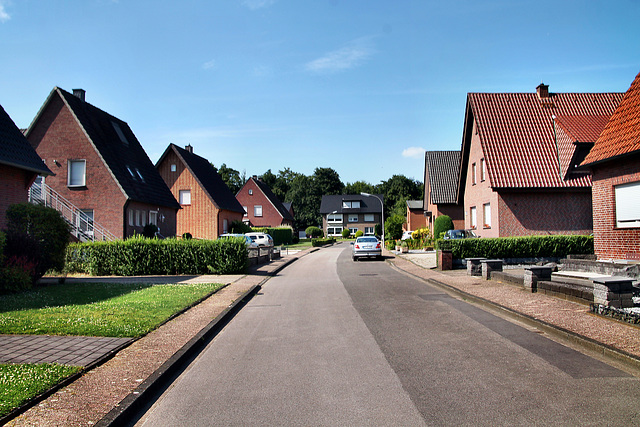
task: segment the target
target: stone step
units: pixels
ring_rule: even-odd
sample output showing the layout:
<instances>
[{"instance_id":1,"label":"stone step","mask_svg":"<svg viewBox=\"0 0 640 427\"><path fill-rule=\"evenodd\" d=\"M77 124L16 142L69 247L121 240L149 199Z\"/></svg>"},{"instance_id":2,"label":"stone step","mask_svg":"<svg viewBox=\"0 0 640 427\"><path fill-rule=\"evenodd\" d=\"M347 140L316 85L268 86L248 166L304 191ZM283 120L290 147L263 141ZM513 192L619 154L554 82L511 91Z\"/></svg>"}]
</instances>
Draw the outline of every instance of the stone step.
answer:
<instances>
[{"instance_id":1,"label":"stone step","mask_svg":"<svg viewBox=\"0 0 640 427\"><path fill-rule=\"evenodd\" d=\"M597 273L582 272L576 271L560 271L551 274L551 280L555 282L566 283L581 286L589 287L593 287L593 279L601 278L610 276Z\"/></svg>"}]
</instances>

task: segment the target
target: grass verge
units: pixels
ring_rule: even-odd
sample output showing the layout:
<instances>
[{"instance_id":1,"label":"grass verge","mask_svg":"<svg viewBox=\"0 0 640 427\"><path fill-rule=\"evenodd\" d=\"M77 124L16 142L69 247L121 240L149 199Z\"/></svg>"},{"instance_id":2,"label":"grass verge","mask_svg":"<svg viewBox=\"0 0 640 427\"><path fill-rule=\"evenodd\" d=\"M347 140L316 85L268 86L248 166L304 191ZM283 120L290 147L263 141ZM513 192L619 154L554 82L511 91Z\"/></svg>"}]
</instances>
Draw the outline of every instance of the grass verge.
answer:
<instances>
[{"instance_id":1,"label":"grass verge","mask_svg":"<svg viewBox=\"0 0 640 427\"><path fill-rule=\"evenodd\" d=\"M78 372L81 368L72 366L67 366L55 364L0 364L0 417L6 415L23 403L49 389L65 378Z\"/></svg>"},{"instance_id":2,"label":"grass verge","mask_svg":"<svg viewBox=\"0 0 640 427\"><path fill-rule=\"evenodd\" d=\"M96 284L67 284L44 287L17 294L0 296L0 334L37 334L116 337L139 337L149 332L175 314L224 286L220 284L163 284L159 285L145 284L100 283Z\"/></svg>"}]
</instances>

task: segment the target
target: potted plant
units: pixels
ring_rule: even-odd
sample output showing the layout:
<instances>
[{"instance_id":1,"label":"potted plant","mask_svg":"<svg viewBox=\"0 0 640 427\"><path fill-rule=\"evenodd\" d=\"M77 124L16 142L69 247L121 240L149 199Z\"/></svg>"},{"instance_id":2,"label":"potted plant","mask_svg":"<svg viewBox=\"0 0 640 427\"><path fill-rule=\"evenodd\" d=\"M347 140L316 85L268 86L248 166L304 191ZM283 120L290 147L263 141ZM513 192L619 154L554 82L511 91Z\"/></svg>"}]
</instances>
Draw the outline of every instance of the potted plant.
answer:
<instances>
[{"instance_id":1,"label":"potted plant","mask_svg":"<svg viewBox=\"0 0 640 427\"><path fill-rule=\"evenodd\" d=\"M400 244L400 252L403 253L408 253L409 249L408 244L407 242L403 240Z\"/></svg>"}]
</instances>

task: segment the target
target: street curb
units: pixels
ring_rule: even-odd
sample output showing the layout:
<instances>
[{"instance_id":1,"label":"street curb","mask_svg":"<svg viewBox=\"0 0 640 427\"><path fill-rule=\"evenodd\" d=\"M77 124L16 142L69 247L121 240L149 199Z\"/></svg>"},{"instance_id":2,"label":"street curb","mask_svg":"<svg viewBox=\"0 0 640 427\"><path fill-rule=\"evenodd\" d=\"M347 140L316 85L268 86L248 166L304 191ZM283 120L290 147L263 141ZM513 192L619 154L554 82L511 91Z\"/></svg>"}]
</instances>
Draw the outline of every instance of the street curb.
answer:
<instances>
[{"instance_id":1,"label":"street curb","mask_svg":"<svg viewBox=\"0 0 640 427\"><path fill-rule=\"evenodd\" d=\"M206 326L135 389L121 401L99 421L94 425L98 427L133 425L137 420L137 416L144 410L149 408L153 403L198 355L252 298L270 278L298 259L298 257L292 257L267 275L260 283L254 286L237 299L218 316Z\"/></svg>"},{"instance_id":2,"label":"street curb","mask_svg":"<svg viewBox=\"0 0 640 427\"><path fill-rule=\"evenodd\" d=\"M572 331L520 312L492 301L466 292L440 281L430 278L424 278L406 271L392 262L388 262L395 268L409 275L420 279L426 282L450 292L458 295L463 298L484 306L501 311L506 315L543 331L549 334L565 340L580 346L585 349L600 354L605 357L618 361L635 370L640 371L640 357Z\"/></svg>"}]
</instances>

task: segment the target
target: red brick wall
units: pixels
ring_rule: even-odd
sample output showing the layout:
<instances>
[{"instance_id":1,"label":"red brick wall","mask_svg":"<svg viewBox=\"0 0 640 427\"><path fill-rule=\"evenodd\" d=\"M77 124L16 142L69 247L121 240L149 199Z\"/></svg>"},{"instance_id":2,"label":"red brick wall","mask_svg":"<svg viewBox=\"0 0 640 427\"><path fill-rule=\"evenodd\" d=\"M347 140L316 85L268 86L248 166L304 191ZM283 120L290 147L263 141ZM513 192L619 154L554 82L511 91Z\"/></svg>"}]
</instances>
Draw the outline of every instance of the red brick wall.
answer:
<instances>
[{"instance_id":1,"label":"red brick wall","mask_svg":"<svg viewBox=\"0 0 640 427\"><path fill-rule=\"evenodd\" d=\"M253 179L249 179L235 197L241 205L247 209L247 215L244 219L248 219L253 227L278 227L282 225L283 218L266 196L264 194ZM262 206L262 217L256 217L254 214L254 208L257 204ZM248 194L251 189L252 194Z\"/></svg>"},{"instance_id":2,"label":"red brick wall","mask_svg":"<svg viewBox=\"0 0 640 427\"><path fill-rule=\"evenodd\" d=\"M177 212L177 234L181 235L188 232L195 238L202 239L217 239L219 235L224 233L224 220L227 219L228 233L232 222L242 220L242 214L225 210L218 209L205 192L191 173L172 150L167 155L157 169L176 199L180 201L179 194L180 190L191 190L191 205L182 205L182 209ZM171 171L171 164L176 165L176 172Z\"/></svg>"},{"instance_id":3,"label":"red brick wall","mask_svg":"<svg viewBox=\"0 0 640 427\"><path fill-rule=\"evenodd\" d=\"M0 230L5 228L6 224L6 209L13 204L28 202L28 190L36 176L33 172L26 171L26 170L10 166L0 164Z\"/></svg>"},{"instance_id":4,"label":"red brick wall","mask_svg":"<svg viewBox=\"0 0 640 427\"><path fill-rule=\"evenodd\" d=\"M591 199L591 192L587 190L566 191L562 192L557 190L552 192L531 192L523 191L501 192L498 203L498 212L492 211L492 216L499 220L500 237L515 236L559 234L591 234L593 230Z\"/></svg>"},{"instance_id":5,"label":"red brick wall","mask_svg":"<svg viewBox=\"0 0 640 427\"><path fill-rule=\"evenodd\" d=\"M45 178L45 183L80 209L94 209L94 222L103 226L117 237L122 239L124 229L123 225L125 196L67 107L63 103L57 94L54 94L28 138L29 141L46 164L56 175ZM69 159L86 159L86 187L78 188L68 188L67 183L67 163Z\"/></svg>"},{"instance_id":6,"label":"red brick wall","mask_svg":"<svg viewBox=\"0 0 640 427\"><path fill-rule=\"evenodd\" d=\"M598 259L613 259L624 260L631 259L635 260L640 259L640 228L616 228L615 211L615 199L614 186L622 184L640 181L640 155L620 161L606 163L593 169L593 220L595 253Z\"/></svg>"},{"instance_id":7,"label":"red brick wall","mask_svg":"<svg viewBox=\"0 0 640 427\"><path fill-rule=\"evenodd\" d=\"M422 210L411 210L407 207L407 221L405 231L408 230L414 231L421 228L427 227L427 218L424 214Z\"/></svg>"}]
</instances>

